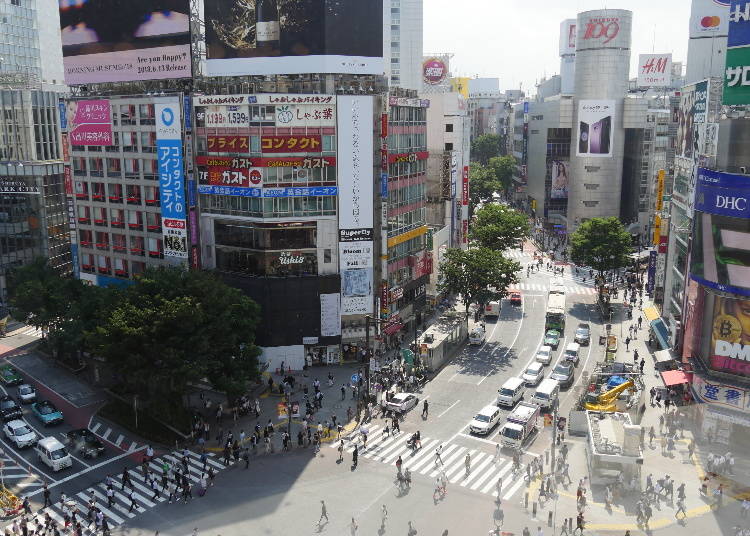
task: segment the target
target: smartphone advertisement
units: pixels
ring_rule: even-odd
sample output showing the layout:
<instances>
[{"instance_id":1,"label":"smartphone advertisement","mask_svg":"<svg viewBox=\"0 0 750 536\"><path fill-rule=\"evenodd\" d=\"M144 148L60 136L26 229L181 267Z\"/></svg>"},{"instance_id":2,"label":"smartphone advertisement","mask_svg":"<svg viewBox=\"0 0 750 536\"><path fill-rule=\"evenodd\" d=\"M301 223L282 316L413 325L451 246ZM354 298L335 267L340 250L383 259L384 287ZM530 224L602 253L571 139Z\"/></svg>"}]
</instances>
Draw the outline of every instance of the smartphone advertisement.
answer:
<instances>
[{"instance_id":1,"label":"smartphone advertisement","mask_svg":"<svg viewBox=\"0 0 750 536\"><path fill-rule=\"evenodd\" d=\"M750 185L745 176L699 168L697 177L693 242L693 252L691 257L690 274L693 279L712 288L745 296L750 296L750 207L747 202L750 197Z\"/></svg>"},{"instance_id":2,"label":"smartphone advertisement","mask_svg":"<svg viewBox=\"0 0 750 536\"><path fill-rule=\"evenodd\" d=\"M578 114L577 157L612 157L613 132L615 116L615 100L580 100Z\"/></svg>"}]
</instances>

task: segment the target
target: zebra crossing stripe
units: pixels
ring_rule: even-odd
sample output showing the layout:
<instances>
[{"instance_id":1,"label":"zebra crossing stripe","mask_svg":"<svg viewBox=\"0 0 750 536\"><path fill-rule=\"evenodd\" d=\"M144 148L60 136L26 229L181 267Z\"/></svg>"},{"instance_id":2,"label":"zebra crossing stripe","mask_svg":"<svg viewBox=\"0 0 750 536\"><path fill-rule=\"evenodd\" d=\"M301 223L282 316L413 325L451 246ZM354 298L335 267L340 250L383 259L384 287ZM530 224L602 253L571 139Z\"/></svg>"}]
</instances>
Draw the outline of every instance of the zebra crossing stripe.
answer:
<instances>
[{"instance_id":1,"label":"zebra crossing stripe","mask_svg":"<svg viewBox=\"0 0 750 536\"><path fill-rule=\"evenodd\" d=\"M463 460L451 468L446 474L447 478L450 483L454 483L458 481L460 474L466 476L465 466L465 462ZM476 454L477 450L472 450L468 452L472 460ZM463 474L461 470L463 466Z\"/></svg>"},{"instance_id":2,"label":"zebra crossing stripe","mask_svg":"<svg viewBox=\"0 0 750 536\"><path fill-rule=\"evenodd\" d=\"M404 465L407 469L414 470L430 459L430 454L432 454L432 450L437 444L437 440L431 440L425 439L422 443L422 447L419 453L409 459Z\"/></svg>"},{"instance_id":3,"label":"zebra crossing stripe","mask_svg":"<svg viewBox=\"0 0 750 536\"><path fill-rule=\"evenodd\" d=\"M488 455L483 461L472 470L470 477L460 484L463 488L467 486L478 477L487 474L481 471L493 460L493 456Z\"/></svg>"},{"instance_id":4,"label":"zebra crossing stripe","mask_svg":"<svg viewBox=\"0 0 750 536\"><path fill-rule=\"evenodd\" d=\"M512 487L511 487L503 498L503 500L509 500L521 486L525 481L523 478L519 478L517 482L514 483Z\"/></svg>"},{"instance_id":5,"label":"zebra crossing stripe","mask_svg":"<svg viewBox=\"0 0 750 536\"><path fill-rule=\"evenodd\" d=\"M219 470L225 469L227 466L222 462L212 459L214 453L208 453L207 459L207 463L213 466ZM200 456L193 452L188 450L188 459L192 458L194 460L200 461ZM175 456L179 453L176 452L168 456Z\"/></svg>"},{"instance_id":6,"label":"zebra crossing stripe","mask_svg":"<svg viewBox=\"0 0 750 536\"><path fill-rule=\"evenodd\" d=\"M123 507L115 500L113 500L113 504L112 508L118 509L118 512L124 515L129 518L133 518L136 516L131 512L129 512ZM105 494L100 493L100 492L93 488L89 488L96 496L99 500L104 502L104 504L108 504L108 499Z\"/></svg>"},{"instance_id":7,"label":"zebra crossing stripe","mask_svg":"<svg viewBox=\"0 0 750 536\"><path fill-rule=\"evenodd\" d=\"M437 468L439 469L433 473L436 473L429 476L434 477L444 466L444 464L438 465L437 455L435 456L433 465L426 465L423 469L418 472L421 474L427 474L434 470L433 469ZM448 445L441 454L441 459L445 460L448 456L458 445Z\"/></svg>"},{"instance_id":8,"label":"zebra crossing stripe","mask_svg":"<svg viewBox=\"0 0 750 536\"><path fill-rule=\"evenodd\" d=\"M446 472L447 477L447 470L455 460L463 454L463 452L467 450L465 447L458 447L450 456L445 459L443 464L441 465L430 474L430 477L433 478L441 472Z\"/></svg>"},{"instance_id":9,"label":"zebra crossing stripe","mask_svg":"<svg viewBox=\"0 0 750 536\"><path fill-rule=\"evenodd\" d=\"M374 453L371 455L372 459L376 459L380 458L380 461L384 461L385 458L390 455L393 450L403 446L405 446L407 439L400 434L397 436L395 436L383 450L377 453Z\"/></svg>"},{"instance_id":10,"label":"zebra crossing stripe","mask_svg":"<svg viewBox=\"0 0 750 536\"><path fill-rule=\"evenodd\" d=\"M100 505L97 500L96 505L98 509L102 511L102 513L112 520L118 525L123 523L124 519L115 514L106 508ZM77 496L86 502L91 498L88 496L83 492L78 492Z\"/></svg>"},{"instance_id":11,"label":"zebra crossing stripe","mask_svg":"<svg viewBox=\"0 0 750 536\"><path fill-rule=\"evenodd\" d=\"M496 479L503 478L506 473L511 469L513 463L508 463L498 472L494 475ZM483 493L488 493L491 488L496 484L491 481L480 491Z\"/></svg>"},{"instance_id":12,"label":"zebra crossing stripe","mask_svg":"<svg viewBox=\"0 0 750 536\"><path fill-rule=\"evenodd\" d=\"M114 497L124 503L130 505L130 500L128 496L126 496L122 490L119 490L113 485L114 493ZM144 507L136 503L135 509L138 513L142 513L146 511ZM102 490L106 493L106 486L104 483L100 483L96 486ZM118 482L113 478L113 484Z\"/></svg>"},{"instance_id":13,"label":"zebra crossing stripe","mask_svg":"<svg viewBox=\"0 0 750 536\"><path fill-rule=\"evenodd\" d=\"M471 490L476 490L489 478L494 474L497 468L494 465L494 458L493 461L493 465L492 469L487 471L483 476L475 481L470 487ZM502 462L507 461L505 460L501 460Z\"/></svg>"}]
</instances>

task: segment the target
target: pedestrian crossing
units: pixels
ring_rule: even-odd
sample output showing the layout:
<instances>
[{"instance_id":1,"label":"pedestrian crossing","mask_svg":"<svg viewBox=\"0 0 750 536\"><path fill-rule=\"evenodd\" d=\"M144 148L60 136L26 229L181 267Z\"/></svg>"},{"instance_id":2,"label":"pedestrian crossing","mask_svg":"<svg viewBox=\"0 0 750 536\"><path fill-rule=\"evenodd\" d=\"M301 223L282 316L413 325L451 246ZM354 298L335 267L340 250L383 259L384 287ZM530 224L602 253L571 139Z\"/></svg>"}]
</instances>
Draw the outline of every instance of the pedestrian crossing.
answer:
<instances>
[{"instance_id":1,"label":"pedestrian crossing","mask_svg":"<svg viewBox=\"0 0 750 536\"><path fill-rule=\"evenodd\" d=\"M83 534L87 536L95 536L97 532L93 518L90 522L86 517L92 497L96 502L96 507L106 517L110 530L158 505L167 501L168 494L161 489L162 466L165 461L172 466L182 466L182 454L176 451L154 459L148 463L152 473L159 483L159 493L155 495L141 469L136 467L128 472L132 486L133 505L131 505L130 486L123 486L122 475L112 475L114 498L111 506L108 501L106 483L103 481L66 498L65 509L59 500L37 512L29 525L30 533L43 525L46 512L61 528L64 524L65 511L78 510L77 518L84 528ZM187 475L196 491L202 475L207 472L198 454L188 450ZM212 453L207 453L206 467L211 466L216 473L228 467ZM196 492L192 497L198 497Z\"/></svg>"},{"instance_id":2,"label":"pedestrian crossing","mask_svg":"<svg viewBox=\"0 0 750 536\"><path fill-rule=\"evenodd\" d=\"M549 291L549 285L541 283L528 283L522 282L512 286L508 290L509 292L516 291L533 291L545 293ZM596 295L597 291L595 288L578 285L574 285L572 286L564 286L566 294Z\"/></svg>"},{"instance_id":3,"label":"pedestrian crossing","mask_svg":"<svg viewBox=\"0 0 750 536\"><path fill-rule=\"evenodd\" d=\"M42 338L43 334L42 330L39 329L32 326L22 326L22 327L13 331L6 333L6 337L19 335L23 335L32 337L37 338Z\"/></svg>"},{"instance_id":4,"label":"pedestrian crossing","mask_svg":"<svg viewBox=\"0 0 750 536\"><path fill-rule=\"evenodd\" d=\"M140 445L106 424L93 419L91 420L89 427L90 431L102 439L111 443L126 452L134 452Z\"/></svg>"},{"instance_id":5,"label":"pedestrian crossing","mask_svg":"<svg viewBox=\"0 0 750 536\"><path fill-rule=\"evenodd\" d=\"M432 438L421 439L422 447L415 451L406 444L412 435L407 433L391 434L384 437L382 424L364 427L367 431L367 445L364 444L361 430L349 435L344 441L343 449L345 453L351 454L357 445L359 456L390 466L396 471L395 463L399 456L402 458L402 470L408 469L414 475L419 474L431 479L444 478L448 483L495 497L501 496L503 500L510 500L526 482L520 474L513 472L513 464L511 459L462 446L454 443L444 443L440 440ZM329 448L338 449L341 441L334 441L328 444ZM442 450L439 461L435 451L442 445ZM466 465L466 454L470 455L470 465Z\"/></svg>"},{"instance_id":6,"label":"pedestrian crossing","mask_svg":"<svg viewBox=\"0 0 750 536\"><path fill-rule=\"evenodd\" d=\"M14 491L18 494L28 493L43 486L43 482L41 478L20 465L13 459L7 456L0 456L0 479L5 487Z\"/></svg>"}]
</instances>

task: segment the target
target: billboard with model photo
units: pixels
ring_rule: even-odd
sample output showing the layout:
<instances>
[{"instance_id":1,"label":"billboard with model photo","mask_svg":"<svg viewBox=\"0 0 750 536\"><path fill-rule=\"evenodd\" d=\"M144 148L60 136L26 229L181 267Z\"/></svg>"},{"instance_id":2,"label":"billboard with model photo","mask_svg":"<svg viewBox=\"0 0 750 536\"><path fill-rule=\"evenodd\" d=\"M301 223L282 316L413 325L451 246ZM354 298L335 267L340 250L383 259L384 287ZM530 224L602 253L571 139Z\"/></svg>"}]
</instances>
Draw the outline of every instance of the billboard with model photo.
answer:
<instances>
[{"instance_id":1,"label":"billboard with model photo","mask_svg":"<svg viewBox=\"0 0 750 536\"><path fill-rule=\"evenodd\" d=\"M682 87L677 119L678 125L676 155L682 157L694 159L701 152L698 137L698 128L695 126L706 122L708 102L708 80Z\"/></svg>"},{"instance_id":2,"label":"billboard with model photo","mask_svg":"<svg viewBox=\"0 0 750 536\"><path fill-rule=\"evenodd\" d=\"M212 76L233 76L251 74L351 73L356 74L384 74L383 47L383 0L204 0L206 54L208 74Z\"/></svg>"},{"instance_id":3,"label":"billboard with model photo","mask_svg":"<svg viewBox=\"0 0 750 536\"><path fill-rule=\"evenodd\" d=\"M190 32L189 28L190 10L190 0L59 0L60 23L65 74L65 83L73 85L80 84L191 77Z\"/></svg>"},{"instance_id":4,"label":"billboard with model photo","mask_svg":"<svg viewBox=\"0 0 750 536\"><path fill-rule=\"evenodd\" d=\"M711 327L711 341L710 352L711 368L745 376L750 376L750 300L737 299L726 297L715 296L714 300L713 321Z\"/></svg>"},{"instance_id":5,"label":"billboard with model photo","mask_svg":"<svg viewBox=\"0 0 750 536\"><path fill-rule=\"evenodd\" d=\"M569 172L569 163L565 161L552 160L551 165L551 192L550 197L553 199L568 199Z\"/></svg>"},{"instance_id":6,"label":"billboard with model photo","mask_svg":"<svg viewBox=\"0 0 750 536\"><path fill-rule=\"evenodd\" d=\"M578 118L577 156L586 157L612 157L613 130L615 118L615 100L610 100L579 100Z\"/></svg>"},{"instance_id":7,"label":"billboard with model photo","mask_svg":"<svg viewBox=\"0 0 750 536\"><path fill-rule=\"evenodd\" d=\"M700 168L697 175L693 243L690 270L691 277L702 284L722 291L750 297L750 207L747 202L750 197L750 186L745 176L726 173Z\"/></svg>"}]
</instances>

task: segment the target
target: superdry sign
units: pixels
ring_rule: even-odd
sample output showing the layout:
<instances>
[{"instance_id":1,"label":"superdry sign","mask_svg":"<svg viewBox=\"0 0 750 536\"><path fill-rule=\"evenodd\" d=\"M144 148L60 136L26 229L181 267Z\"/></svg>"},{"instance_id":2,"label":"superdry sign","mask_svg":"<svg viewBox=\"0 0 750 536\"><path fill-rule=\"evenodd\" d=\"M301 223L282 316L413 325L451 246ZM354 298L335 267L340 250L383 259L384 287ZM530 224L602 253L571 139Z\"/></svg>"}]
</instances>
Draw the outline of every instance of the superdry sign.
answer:
<instances>
[{"instance_id":1,"label":"superdry sign","mask_svg":"<svg viewBox=\"0 0 750 536\"><path fill-rule=\"evenodd\" d=\"M588 40L592 39L597 40L601 40L601 44L607 44L618 36L620 29L620 20L617 16L613 18L592 18L585 24L583 38L584 40Z\"/></svg>"},{"instance_id":2,"label":"superdry sign","mask_svg":"<svg viewBox=\"0 0 750 536\"><path fill-rule=\"evenodd\" d=\"M426 160L429 156L429 152L418 152L414 153L408 153L390 154L388 158L388 163L403 163L410 162L412 163L418 160Z\"/></svg>"}]
</instances>

